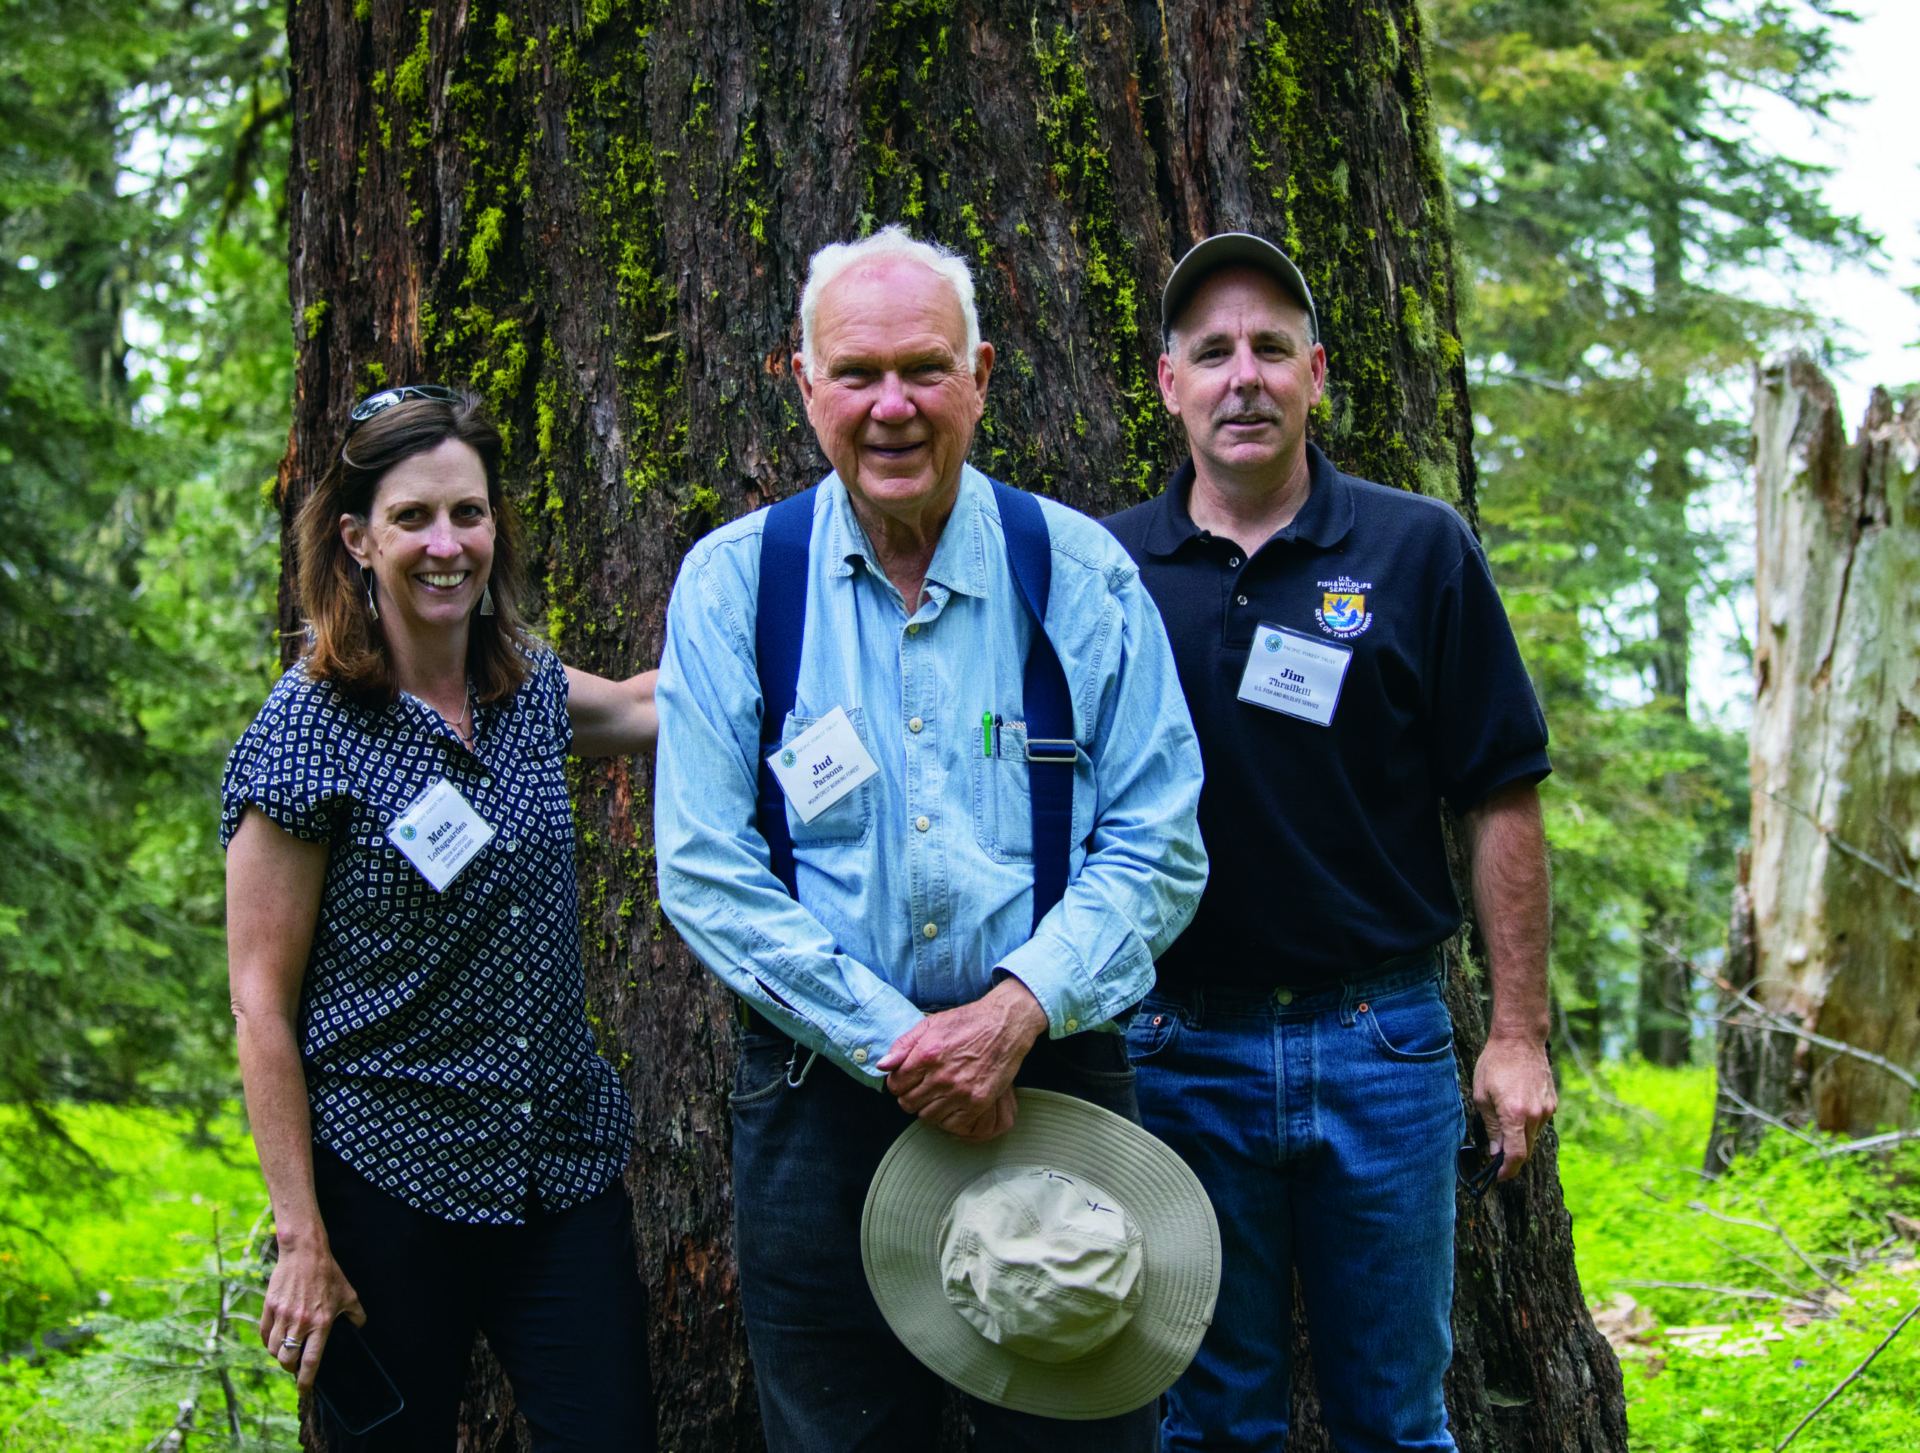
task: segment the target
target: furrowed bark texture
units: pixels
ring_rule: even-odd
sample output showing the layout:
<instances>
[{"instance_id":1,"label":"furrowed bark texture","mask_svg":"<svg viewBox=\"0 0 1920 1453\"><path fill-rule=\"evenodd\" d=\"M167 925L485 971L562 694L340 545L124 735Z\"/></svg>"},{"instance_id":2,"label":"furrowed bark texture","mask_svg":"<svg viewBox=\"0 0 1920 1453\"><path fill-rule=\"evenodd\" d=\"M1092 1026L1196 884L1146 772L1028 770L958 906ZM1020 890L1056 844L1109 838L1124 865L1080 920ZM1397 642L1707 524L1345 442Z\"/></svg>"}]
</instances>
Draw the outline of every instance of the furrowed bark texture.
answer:
<instances>
[{"instance_id":1,"label":"furrowed bark texture","mask_svg":"<svg viewBox=\"0 0 1920 1453\"><path fill-rule=\"evenodd\" d=\"M1809 359L1795 354L1764 366L1756 393L1757 602L1756 700L1752 730L1751 994L1788 1021L1911 1069L1920 1068L1920 663L1920 398L1896 412L1888 393L1876 389L1854 445L1845 446L1832 387ZM1759 1110L1859 1136L1882 1126L1915 1124L1916 1106L1908 1088L1873 1064L1762 1027L1759 1015L1736 1008L1721 1034L1722 1083ZM1724 1093L1714 1151L1746 1144L1736 1105Z\"/></svg>"},{"instance_id":2,"label":"furrowed bark texture","mask_svg":"<svg viewBox=\"0 0 1920 1453\"><path fill-rule=\"evenodd\" d=\"M1413 0L1023 4L954 0L690 0L671 6L592 0L299 1L290 18L297 113L292 172L293 301L301 345L295 430L280 485L289 518L330 456L353 398L376 385L423 378L473 383L509 434L510 487L531 528L552 640L570 662L616 675L655 664L677 561L706 529L802 488L825 471L789 375L799 282L814 249L894 220L955 247L973 263L998 368L972 458L990 473L1101 515L1156 490L1178 451L1154 385L1158 289L1176 255L1209 231L1247 227L1281 240L1306 267L1330 342L1332 390L1315 435L1347 469L1474 508L1470 418L1454 317L1448 201L1420 63L1421 21ZM663 1448L754 1449L760 1440L729 1241L727 1002L659 914L650 835L649 762L588 763L576 777L588 1007L637 1104L636 1234L651 1293ZM1540 1166L1462 1221L1460 1351L1450 1386L1463 1448L1565 1450L1624 1447L1618 1370L1581 1306L1550 1146ZM509 1393L493 1373L477 1377L462 1447L515 1447ZM1459 991L1463 1064L1479 1046L1478 1007ZM285 559L281 623L291 633L298 560ZM1310 1399L1302 1407L1297 1447L1325 1446Z\"/></svg>"}]
</instances>

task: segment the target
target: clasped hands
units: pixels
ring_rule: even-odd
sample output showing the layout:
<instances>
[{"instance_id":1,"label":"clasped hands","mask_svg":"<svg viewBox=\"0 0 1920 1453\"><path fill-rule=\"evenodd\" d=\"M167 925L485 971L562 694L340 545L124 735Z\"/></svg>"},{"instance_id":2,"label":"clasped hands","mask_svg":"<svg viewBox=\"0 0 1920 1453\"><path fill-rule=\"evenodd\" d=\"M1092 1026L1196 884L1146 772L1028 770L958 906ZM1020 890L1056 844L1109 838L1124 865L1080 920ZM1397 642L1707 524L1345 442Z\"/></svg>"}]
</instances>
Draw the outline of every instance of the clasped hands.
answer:
<instances>
[{"instance_id":1,"label":"clasped hands","mask_svg":"<svg viewBox=\"0 0 1920 1453\"><path fill-rule=\"evenodd\" d=\"M993 1139L1012 1128L1017 1108L1012 1083L1030 1047L1048 1028L1047 1015L1026 985L1008 976L977 1001L924 1017L899 1037L876 1065L887 1072L886 1089L896 1097L902 1109L968 1143L979 1144Z\"/></svg>"}]
</instances>

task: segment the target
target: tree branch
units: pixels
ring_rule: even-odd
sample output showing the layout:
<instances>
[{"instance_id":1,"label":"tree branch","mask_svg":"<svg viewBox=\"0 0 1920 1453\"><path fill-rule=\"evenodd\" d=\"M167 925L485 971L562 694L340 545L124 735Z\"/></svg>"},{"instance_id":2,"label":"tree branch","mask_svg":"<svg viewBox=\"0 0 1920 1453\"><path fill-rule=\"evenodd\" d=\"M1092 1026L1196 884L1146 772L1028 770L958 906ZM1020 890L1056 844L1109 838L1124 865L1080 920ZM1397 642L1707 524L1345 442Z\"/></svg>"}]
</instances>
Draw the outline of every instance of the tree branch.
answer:
<instances>
[{"instance_id":1,"label":"tree branch","mask_svg":"<svg viewBox=\"0 0 1920 1453\"><path fill-rule=\"evenodd\" d=\"M1717 1092L1722 1098L1733 1102L1736 1112L1755 1118L1788 1134L1815 1148L1820 1147L1820 1140L1753 1105L1733 1090L1723 1084L1717 1084Z\"/></svg>"},{"instance_id":2,"label":"tree branch","mask_svg":"<svg viewBox=\"0 0 1920 1453\"><path fill-rule=\"evenodd\" d=\"M1746 990L1740 989L1718 975L1709 975L1710 980L1723 991L1761 1016L1762 1023L1759 1027L1775 1032L1790 1034L1814 1044L1860 1059L1881 1069L1894 1077L1916 1094L1920 1094L1920 1078L1883 1057L1839 1040L1817 1034L1800 1022L1754 1000ZM1726 1022L1727 1015L1710 1016L1716 1022Z\"/></svg>"},{"instance_id":3,"label":"tree branch","mask_svg":"<svg viewBox=\"0 0 1920 1453\"><path fill-rule=\"evenodd\" d=\"M1844 854L1858 861L1884 876L1907 891L1920 897L1920 882L1841 838L1805 808L1786 797L1769 789L1762 789L1766 796L1801 816L1824 838Z\"/></svg>"},{"instance_id":4,"label":"tree branch","mask_svg":"<svg viewBox=\"0 0 1920 1453\"><path fill-rule=\"evenodd\" d=\"M1613 1285L1668 1289L1693 1290L1746 1299L1775 1301L1789 1303L1811 1313L1824 1313L1828 1309L1818 1302L1765 1290L1728 1287L1713 1284L1642 1279L1616 1279Z\"/></svg>"},{"instance_id":5,"label":"tree branch","mask_svg":"<svg viewBox=\"0 0 1920 1453\"><path fill-rule=\"evenodd\" d=\"M1920 1129L1907 1129L1884 1133L1830 1147L1818 1147L1811 1154L1811 1158L1828 1158L1882 1148L1920 1138Z\"/></svg>"},{"instance_id":6,"label":"tree branch","mask_svg":"<svg viewBox=\"0 0 1920 1453\"><path fill-rule=\"evenodd\" d=\"M1781 1453L1817 1415L1829 1405L1848 1386L1863 1374L1877 1357L1920 1311L1920 1303L1916 1303L1894 1326L1882 1340L1854 1370L1845 1378L1775 1446L1773 1453Z\"/></svg>"}]
</instances>

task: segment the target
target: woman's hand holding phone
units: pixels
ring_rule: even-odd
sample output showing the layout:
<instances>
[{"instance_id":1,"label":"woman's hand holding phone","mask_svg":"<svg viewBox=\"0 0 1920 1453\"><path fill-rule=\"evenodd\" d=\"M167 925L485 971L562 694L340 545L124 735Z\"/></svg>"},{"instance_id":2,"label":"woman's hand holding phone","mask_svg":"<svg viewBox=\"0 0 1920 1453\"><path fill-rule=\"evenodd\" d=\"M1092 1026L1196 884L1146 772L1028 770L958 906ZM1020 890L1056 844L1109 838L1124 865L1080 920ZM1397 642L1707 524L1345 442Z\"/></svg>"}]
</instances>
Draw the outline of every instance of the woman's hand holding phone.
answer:
<instances>
[{"instance_id":1,"label":"woman's hand holding phone","mask_svg":"<svg viewBox=\"0 0 1920 1453\"><path fill-rule=\"evenodd\" d=\"M324 1353L327 1338L336 1319L343 1315L358 1327L367 1320L357 1294L327 1248L323 1237L297 1238L282 1235L279 1258L271 1275L259 1326L262 1341L283 1368L295 1375L302 1394L311 1391Z\"/></svg>"}]
</instances>

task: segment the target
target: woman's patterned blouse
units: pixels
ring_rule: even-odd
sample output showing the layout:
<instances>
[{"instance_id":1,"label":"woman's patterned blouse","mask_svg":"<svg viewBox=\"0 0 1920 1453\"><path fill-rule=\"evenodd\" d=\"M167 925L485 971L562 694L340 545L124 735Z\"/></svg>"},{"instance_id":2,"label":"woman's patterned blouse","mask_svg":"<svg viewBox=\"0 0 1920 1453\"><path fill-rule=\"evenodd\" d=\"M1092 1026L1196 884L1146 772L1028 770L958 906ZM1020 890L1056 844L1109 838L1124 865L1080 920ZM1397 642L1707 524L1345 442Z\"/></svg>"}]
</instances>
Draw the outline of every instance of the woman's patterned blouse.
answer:
<instances>
[{"instance_id":1,"label":"woman's patterned blouse","mask_svg":"<svg viewBox=\"0 0 1920 1453\"><path fill-rule=\"evenodd\" d=\"M470 754L434 708L405 693L385 707L356 704L297 664L286 673L229 757L223 785L222 844L229 843L249 805L300 839L330 845L321 905L302 984L297 1028L311 1102L313 1135L371 1182L420 1210L463 1223L512 1223L583 1202L607 1187L627 1164L632 1128L631 1106L613 1068L598 1056L584 1010L572 817L562 766L571 741L565 673L551 653L540 651L529 679L507 700L475 709L475 748ZM438 894L386 837L390 823L444 776L495 834Z\"/></svg>"}]
</instances>

